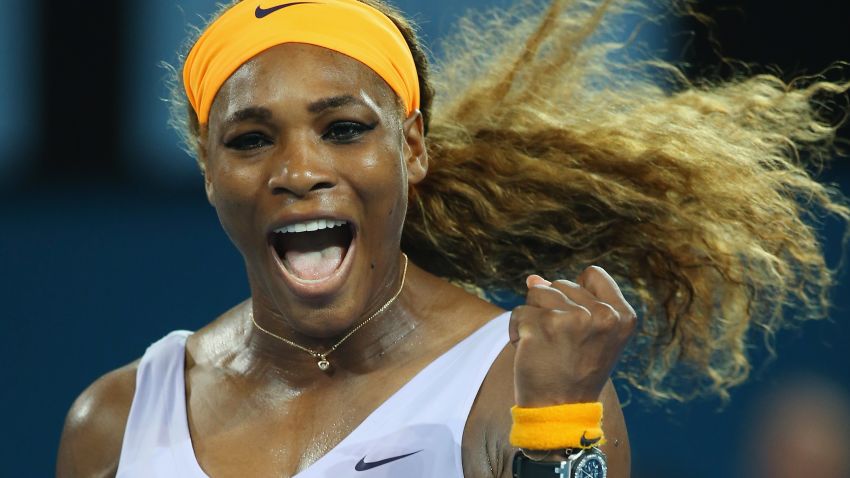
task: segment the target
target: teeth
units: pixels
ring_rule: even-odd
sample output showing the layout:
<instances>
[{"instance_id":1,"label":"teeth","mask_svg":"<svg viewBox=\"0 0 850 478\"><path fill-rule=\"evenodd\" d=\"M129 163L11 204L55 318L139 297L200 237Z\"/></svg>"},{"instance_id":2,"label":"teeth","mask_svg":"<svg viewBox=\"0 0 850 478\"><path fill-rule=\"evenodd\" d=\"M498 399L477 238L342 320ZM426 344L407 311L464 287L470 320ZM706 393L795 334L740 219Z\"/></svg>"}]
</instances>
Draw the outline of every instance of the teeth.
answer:
<instances>
[{"instance_id":1,"label":"teeth","mask_svg":"<svg viewBox=\"0 0 850 478\"><path fill-rule=\"evenodd\" d=\"M313 231L332 228L346 224L346 221L341 220L323 219L319 219L288 225L275 230L276 233L295 233L309 231Z\"/></svg>"}]
</instances>

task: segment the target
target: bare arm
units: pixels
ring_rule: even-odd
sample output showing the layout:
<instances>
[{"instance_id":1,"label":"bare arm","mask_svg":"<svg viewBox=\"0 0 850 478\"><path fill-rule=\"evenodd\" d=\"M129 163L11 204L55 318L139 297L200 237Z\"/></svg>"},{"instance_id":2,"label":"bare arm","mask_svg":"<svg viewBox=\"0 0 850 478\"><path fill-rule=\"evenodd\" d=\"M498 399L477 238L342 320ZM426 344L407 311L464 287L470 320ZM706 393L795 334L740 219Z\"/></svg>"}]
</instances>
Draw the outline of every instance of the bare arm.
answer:
<instances>
[{"instance_id":1,"label":"bare arm","mask_svg":"<svg viewBox=\"0 0 850 478\"><path fill-rule=\"evenodd\" d=\"M609 381L604 388L599 400L603 403L604 412L603 419L603 429L607 443L600 447L607 457L608 474L609 478L630 478L630 448L627 431L619 400L612 383ZM503 460L506 465L499 478L512 478L511 462L516 448L509 447L503 450ZM562 450L553 450L546 460L555 461L567 458Z\"/></svg>"},{"instance_id":2,"label":"bare arm","mask_svg":"<svg viewBox=\"0 0 850 478\"><path fill-rule=\"evenodd\" d=\"M514 347L507 346L497 359L484 382L471 412L464 435L464 451L463 455L464 475L468 478L512 478L511 467L513 456L517 449L510 445L508 438L511 426L510 408L514 403L513 377ZM630 478L630 448L627 430L619 401L612 383L608 381L600 396L604 408L603 427L607 443L601 447L607 456L609 478ZM556 460L556 451L548 459Z\"/></svg>"},{"instance_id":3,"label":"bare arm","mask_svg":"<svg viewBox=\"0 0 850 478\"><path fill-rule=\"evenodd\" d=\"M603 404L604 413L603 418L603 430L607 441L601 448L607 456L608 462L608 470L610 478L629 478L631 469L630 454L630 446L627 429L619 400L612 382L608 381L599 399Z\"/></svg>"},{"instance_id":4,"label":"bare arm","mask_svg":"<svg viewBox=\"0 0 850 478\"><path fill-rule=\"evenodd\" d=\"M614 279L601 267L589 266L573 282L566 280L548 281L534 274L527 279L528 290L526 304L513 309L509 325L510 346L505 349L489 372L473 410L476 423L490 423L484 430L475 430L474 434L483 433L489 474L482 474L483 466L476 466L474 456L469 459L469 476L511 477L511 458L516 450L508 442L511 423L509 410L513 403L528 409L563 404L601 401L605 410L602 427L608 443L602 450L608 453L610 478L629 477L630 460L627 435L620 404L609 378L635 327L636 315L632 306L626 301ZM555 461L565 457L563 450L554 450L549 459Z\"/></svg>"},{"instance_id":5,"label":"bare arm","mask_svg":"<svg viewBox=\"0 0 850 478\"><path fill-rule=\"evenodd\" d=\"M104 375L87 388L75 401L66 418L58 451L56 474L57 478L92 477L111 477L116 475L125 427L135 388L135 374L138 361Z\"/></svg>"}]
</instances>

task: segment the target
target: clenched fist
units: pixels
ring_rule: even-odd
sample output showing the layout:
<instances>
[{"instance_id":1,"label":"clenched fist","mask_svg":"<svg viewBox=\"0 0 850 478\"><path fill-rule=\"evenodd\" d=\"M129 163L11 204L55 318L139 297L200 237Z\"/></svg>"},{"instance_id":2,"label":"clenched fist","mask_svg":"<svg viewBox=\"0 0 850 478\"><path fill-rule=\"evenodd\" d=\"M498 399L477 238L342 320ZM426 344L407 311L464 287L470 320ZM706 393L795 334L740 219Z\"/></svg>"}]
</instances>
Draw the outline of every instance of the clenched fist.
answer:
<instances>
[{"instance_id":1,"label":"clenched fist","mask_svg":"<svg viewBox=\"0 0 850 478\"><path fill-rule=\"evenodd\" d=\"M514 367L515 399L519 407L540 407L567 403L594 402L599 400L599 396L636 325L636 312L623 296L617 284L604 269L591 265L579 275L576 283L566 280L548 281L537 275L529 276L527 280L528 291L525 305L514 308L510 321L510 341L516 348Z\"/></svg>"}]
</instances>

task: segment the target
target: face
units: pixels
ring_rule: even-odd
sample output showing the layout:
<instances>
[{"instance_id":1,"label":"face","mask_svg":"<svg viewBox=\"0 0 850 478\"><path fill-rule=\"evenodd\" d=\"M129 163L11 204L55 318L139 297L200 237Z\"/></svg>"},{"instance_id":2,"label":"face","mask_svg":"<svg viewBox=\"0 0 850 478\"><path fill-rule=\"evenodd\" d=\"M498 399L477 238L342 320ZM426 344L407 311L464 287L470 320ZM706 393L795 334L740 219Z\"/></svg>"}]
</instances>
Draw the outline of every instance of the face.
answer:
<instances>
[{"instance_id":1,"label":"face","mask_svg":"<svg viewBox=\"0 0 850 478\"><path fill-rule=\"evenodd\" d=\"M408 186L423 179L427 168L421 116L417 111L406 118L393 91L368 67L344 55L323 48L304 44L283 44L263 52L239 68L222 87L213 103L208 128L200 138L207 194L226 232L244 257L256 312L279 317L297 333L315 337L332 337L349 328L392 296L398 284L401 233L406 212Z\"/></svg>"}]
</instances>

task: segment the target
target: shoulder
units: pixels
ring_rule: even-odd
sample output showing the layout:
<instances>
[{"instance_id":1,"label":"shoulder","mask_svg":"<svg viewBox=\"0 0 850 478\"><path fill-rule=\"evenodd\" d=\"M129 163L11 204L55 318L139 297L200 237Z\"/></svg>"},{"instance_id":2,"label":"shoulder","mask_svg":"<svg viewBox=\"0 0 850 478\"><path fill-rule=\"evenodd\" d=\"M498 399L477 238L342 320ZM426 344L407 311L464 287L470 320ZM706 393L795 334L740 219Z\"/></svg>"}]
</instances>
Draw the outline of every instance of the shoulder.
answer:
<instances>
[{"instance_id":1,"label":"shoulder","mask_svg":"<svg viewBox=\"0 0 850 478\"><path fill-rule=\"evenodd\" d=\"M99 476L114 476L119 460L124 431L135 391L135 378L139 360L108 373L96 380L75 400L67 415L62 433L57 460L57 477Z\"/></svg>"},{"instance_id":2,"label":"shoulder","mask_svg":"<svg viewBox=\"0 0 850 478\"><path fill-rule=\"evenodd\" d=\"M508 344L503 350L493 364L480 389L468 419L464 435L464 467L466 476L511 477L511 460L516 449L510 445L509 436L512 423L510 408L515 404L514 391L514 347ZM603 426L607 443L601 447L608 457L609 476L622 477L629 477L630 463L630 449L627 431L620 403L612 382L609 380L599 398L604 407Z\"/></svg>"}]
</instances>

